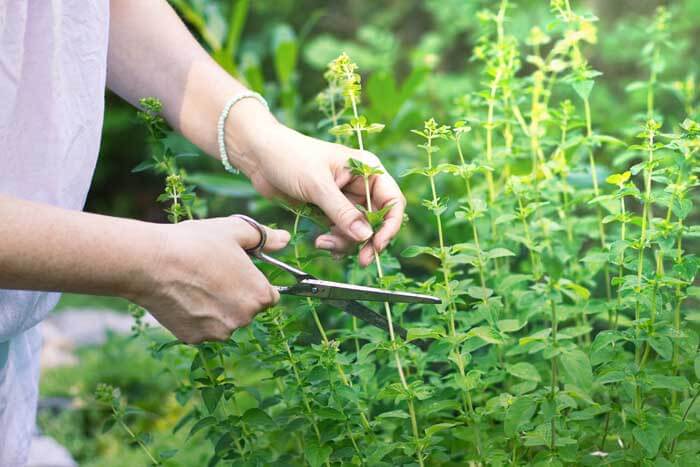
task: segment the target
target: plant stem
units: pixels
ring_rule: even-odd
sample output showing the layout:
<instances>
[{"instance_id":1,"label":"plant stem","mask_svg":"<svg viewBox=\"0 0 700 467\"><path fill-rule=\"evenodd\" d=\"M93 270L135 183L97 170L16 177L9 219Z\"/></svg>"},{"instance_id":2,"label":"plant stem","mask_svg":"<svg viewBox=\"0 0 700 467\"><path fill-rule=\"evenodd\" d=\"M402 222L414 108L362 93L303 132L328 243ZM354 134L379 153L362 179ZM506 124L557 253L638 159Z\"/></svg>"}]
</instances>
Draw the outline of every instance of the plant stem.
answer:
<instances>
[{"instance_id":1,"label":"plant stem","mask_svg":"<svg viewBox=\"0 0 700 467\"><path fill-rule=\"evenodd\" d=\"M654 115L654 88L657 81L657 65L659 61L659 48L660 47L656 46L654 52L650 68L650 75L648 84L647 89L647 119L652 119Z\"/></svg>"},{"instance_id":2,"label":"plant stem","mask_svg":"<svg viewBox=\"0 0 700 467\"><path fill-rule=\"evenodd\" d=\"M137 443L154 465L160 465L160 462L158 462L143 441L138 437L134 433L123 420L123 419L114 406L112 408L113 415L122 428L126 431L129 436Z\"/></svg>"},{"instance_id":3,"label":"plant stem","mask_svg":"<svg viewBox=\"0 0 700 467\"><path fill-rule=\"evenodd\" d=\"M586 125L586 136L588 143L588 148L589 164L594 190L594 196L597 198L600 194L597 176L598 177L595 159L592 147L591 148L593 134L592 129L592 121L590 104L588 96L583 99ZM602 213L599 203L596 207L596 211L601 248L605 251L606 245L606 235L604 225L602 221ZM610 277L607 262L604 266L604 274L607 300L610 301L612 298L612 294L610 282Z\"/></svg>"},{"instance_id":4,"label":"plant stem","mask_svg":"<svg viewBox=\"0 0 700 467\"><path fill-rule=\"evenodd\" d=\"M551 368L551 392L550 396L554 405L554 410L555 414L551 420L551 444L550 448L553 452L556 446L556 418L557 406L556 395L558 387L558 369L557 360L558 358L556 354L552 357ZM552 338L553 347L556 349L557 345L557 332L558 326L556 305L553 299L550 300L551 306Z\"/></svg>"},{"instance_id":5,"label":"plant stem","mask_svg":"<svg viewBox=\"0 0 700 467\"><path fill-rule=\"evenodd\" d=\"M316 306L312 299L307 297L307 303L312 313L313 318L324 344L328 346L330 342L328 338L317 311ZM337 371L342 383L346 386L350 387L352 386L352 382L347 376L341 364L336 362ZM368 433L371 433L371 429L368 418L359 403L357 406L363 426ZM294 244L294 252L296 265L299 269L303 269L301 263L301 257L297 241ZM292 235L295 240L298 234L298 229L301 216L301 212L296 212ZM360 346L357 342L357 338L355 338L356 346Z\"/></svg>"},{"instance_id":6,"label":"plant stem","mask_svg":"<svg viewBox=\"0 0 700 467\"><path fill-rule=\"evenodd\" d=\"M384 307L389 329L390 339L392 343L394 357L400 381L404 389L408 392L409 388L405 376L395 337L391 309L388 302L384 302ZM412 430L416 445L417 459L421 467L425 466L420 445L420 439L413 399L407 399ZM368 212L372 212L372 203L368 176L364 178L366 206ZM381 283L383 279L383 271L379 255L376 250L372 247L379 282ZM355 127L358 144L359 151L364 151L364 145L361 130ZM359 119L356 99L351 94L350 98L354 119Z\"/></svg>"},{"instance_id":7,"label":"plant stem","mask_svg":"<svg viewBox=\"0 0 700 467\"><path fill-rule=\"evenodd\" d=\"M686 421L690 411L698 398L700 394L700 390L697 390L693 398L688 406L685 411L682 418L682 422ZM670 455L671 453L672 455L675 450L678 438L676 437L673 441L672 446L671 444Z\"/></svg>"},{"instance_id":8,"label":"plant stem","mask_svg":"<svg viewBox=\"0 0 700 467\"><path fill-rule=\"evenodd\" d=\"M643 201L640 238L639 243L639 251L637 269L637 279L636 290L637 298L642 292L642 279L644 256L647 238L647 224L651 228L650 211L652 181L652 166L654 159L654 132L650 129L647 143L648 145L648 165L645 169L644 174L644 182L645 188ZM639 321L641 318L641 303L638 297L635 304L636 338L638 341L640 332ZM637 364L639 365L641 356L641 347L637 345L635 355Z\"/></svg>"},{"instance_id":9,"label":"plant stem","mask_svg":"<svg viewBox=\"0 0 700 467\"><path fill-rule=\"evenodd\" d=\"M203 368L211 384L214 385L216 384L216 380L213 375L206 359L204 356L202 351L198 351L198 355ZM234 437L233 441L242 459L246 458L245 452L238 439ZM251 445L247 439L247 430L243 421L241 425L243 435L243 439L246 445ZM223 360L221 360L222 366L225 372L225 367L223 367ZM220 358L222 356L219 354ZM227 416L229 414L224 414Z\"/></svg>"},{"instance_id":10,"label":"plant stem","mask_svg":"<svg viewBox=\"0 0 700 467\"><path fill-rule=\"evenodd\" d=\"M540 276L537 258L535 250L534 251L533 246L532 238L527 220L523 203L521 197L517 195L519 210L519 217L523 226L529 254L532 269L532 273L536 282Z\"/></svg>"},{"instance_id":11,"label":"plant stem","mask_svg":"<svg viewBox=\"0 0 700 467\"><path fill-rule=\"evenodd\" d=\"M622 298L621 293L624 270L624 251L619 257L620 264L618 268L617 302L614 319L613 329L616 330L618 325L619 313L622 307ZM621 235L620 237L622 242L626 242L626 210L624 197L620 197L620 205L622 220L621 231Z\"/></svg>"},{"instance_id":12,"label":"plant stem","mask_svg":"<svg viewBox=\"0 0 700 467\"><path fill-rule=\"evenodd\" d=\"M300 375L300 372L297 366L292 352L283 329L279 321L276 316L273 321L284 343L285 350L287 354L289 363L292 368L304 405L306 409L308 418L311 423L319 443L321 442L320 432L309 402L305 392L303 382Z\"/></svg>"}]
</instances>

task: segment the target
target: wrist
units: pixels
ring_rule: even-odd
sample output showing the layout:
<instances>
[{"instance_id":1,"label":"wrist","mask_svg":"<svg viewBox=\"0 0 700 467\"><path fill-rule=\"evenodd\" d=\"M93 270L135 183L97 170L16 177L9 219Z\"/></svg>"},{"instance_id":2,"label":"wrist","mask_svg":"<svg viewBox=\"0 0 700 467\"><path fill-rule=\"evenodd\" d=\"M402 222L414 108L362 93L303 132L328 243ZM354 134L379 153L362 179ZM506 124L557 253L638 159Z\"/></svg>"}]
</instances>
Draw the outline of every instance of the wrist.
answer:
<instances>
[{"instance_id":1,"label":"wrist","mask_svg":"<svg viewBox=\"0 0 700 467\"><path fill-rule=\"evenodd\" d=\"M236 103L230 112L224 126L224 139L230 163L237 168L247 176L255 172L261 164L261 159L267 156L269 144L275 139L275 134L283 127L263 104L254 99L246 98Z\"/></svg>"},{"instance_id":2,"label":"wrist","mask_svg":"<svg viewBox=\"0 0 700 467\"><path fill-rule=\"evenodd\" d=\"M142 252L133 256L136 264L132 265L128 278L124 282L118 295L142 306L147 305L148 298L162 290L167 282L168 272L168 262L169 240L168 229L171 225L141 222L142 237L139 243L142 248Z\"/></svg>"}]
</instances>

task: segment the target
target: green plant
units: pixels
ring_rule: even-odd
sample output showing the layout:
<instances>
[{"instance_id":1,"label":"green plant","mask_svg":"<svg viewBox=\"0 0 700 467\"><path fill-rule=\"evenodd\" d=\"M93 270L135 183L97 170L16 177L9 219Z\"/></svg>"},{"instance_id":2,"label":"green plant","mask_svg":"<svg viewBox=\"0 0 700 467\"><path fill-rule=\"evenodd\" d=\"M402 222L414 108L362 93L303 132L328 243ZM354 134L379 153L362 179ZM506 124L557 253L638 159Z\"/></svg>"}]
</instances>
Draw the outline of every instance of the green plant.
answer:
<instances>
[{"instance_id":1,"label":"green plant","mask_svg":"<svg viewBox=\"0 0 700 467\"><path fill-rule=\"evenodd\" d=\"M357 66L346 53L332 61L325 73L327 88L315 99L322 115L317 134L366 150L370 134L373 147L386 147L385 169L350 158L349 171L365 182L367 197L360 207L376 230L389 207L374 205L367 189L372 177L385 170L400 171L410 205L400 261L389 252L374 255L375 271L360 268L355 260L337 263L308 247L307 235L316 231L316 214L309 205L272 211L268 204L256 213L264 220L279 212L275 222L293 231L287 261L325 276L394 289L418 290L442 297L441 306L380 305L392 326L388 336L313 300L287 301L265 313L227 342L188 347L155 339L149 330L136 326L158 359L177 352L180 362L168 370L178 386L173 389L188 412L176 427L211 440L211 464L230 462L239 465L463 465L577 465L581 464L692 465L700 452L697 398L700 388L696 305L700 292L697 286L697 197L700 126L694 121L698 101L688 72L672 87L688 115L662 114L661 84L672 78L661 63L672 62L673 27L667 10L658 10L643 57L649 78L643 82L645 122L635 144L619 121L612 125L596 101L610 93L605 77L592 68L587 57L604 36L598 33L597 18L569 0L551 0L547 23L518 27L520 2L501 0L492 9L481 10L469 27L479 28L471 66L482 79L459 81L467 93L456 100L440 95L439 85L450 81L437 70L429 76L414 70L400 86L377 70L363 90ZM142 117L156 145L150 166L167 179L162 199L172 221L206 215L205 204L181 167L154 101L144 101ZM412 113L430 117L411 135L400 133ZM409 328L405 340L393 332L395 323ZM626 108L629 123L636 125L635 109ZM393 110L380 113L377 102L387 102ZM372 120L387 116L386 126ZM222 200L213 195L209 208ZM409 146L420 137L418 151ZM424 85L410 82L417 75Z\"/></svg>"}]
</instances>

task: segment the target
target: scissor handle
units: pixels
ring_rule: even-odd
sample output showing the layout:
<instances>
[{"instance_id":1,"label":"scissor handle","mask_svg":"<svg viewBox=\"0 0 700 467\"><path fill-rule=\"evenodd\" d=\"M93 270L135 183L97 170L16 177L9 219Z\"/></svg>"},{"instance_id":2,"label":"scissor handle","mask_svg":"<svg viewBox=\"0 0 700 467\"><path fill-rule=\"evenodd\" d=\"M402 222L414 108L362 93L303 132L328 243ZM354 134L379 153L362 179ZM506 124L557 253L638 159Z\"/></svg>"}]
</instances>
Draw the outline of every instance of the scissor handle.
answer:
<instances>
[{"instance_id":1,"label":"scissor handle","mask_svg":"<svg viewBox=\"0 0 700 467\"><path fill-rule=\"evenodd\" d=\"M260 239L258 243L254 247L244 250L250 255L256 257L260 257L267 240L267 233L264 227L258 222L254 219L248 216L241 214L235 214L230 217L235 217L239 218L243 220L249 224L258 231L260 235Z\"/></svg>"},{"instance_id":2,"label":"scissor handle","mask_svg":"<svg viewBox=\"0 0 700 467\"><path fill-rule=\"evenodd\" d=\"M266 254L262 251L265 246L267 239L267 233L265 227L251 217L241 214L235 214L231 217L237 217L245 221L257 230L260 234L260 240L256 246L245 250L249 255L279 268L291 274L299 281L307 278L311 278L312 276L305 272Z\"/></svg>"}]
</instances>

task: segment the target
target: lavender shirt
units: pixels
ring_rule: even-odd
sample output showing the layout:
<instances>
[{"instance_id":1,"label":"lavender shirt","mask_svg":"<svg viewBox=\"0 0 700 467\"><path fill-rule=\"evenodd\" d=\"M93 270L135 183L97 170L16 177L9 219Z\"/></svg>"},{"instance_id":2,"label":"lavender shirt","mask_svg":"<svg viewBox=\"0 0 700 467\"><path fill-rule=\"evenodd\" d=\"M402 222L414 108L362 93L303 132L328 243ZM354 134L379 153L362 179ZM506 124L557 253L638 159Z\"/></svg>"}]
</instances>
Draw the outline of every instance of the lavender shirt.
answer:
<instances>
[{"instance_id":1,"label":"lavender shirt","mask_svg":"<svg viewBox=\"0 0 700 467\"><path fill-rule=\"evenodd\" d=\"M82 210L92 176L99 148L103 111L109 19L109 0L0 0L0 193L75 210ZM36 414L41 337L37 325L58 302L59 294L0 289L0 466L25 466Z\"/></svg>"}]
</instances>

